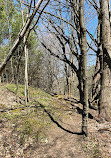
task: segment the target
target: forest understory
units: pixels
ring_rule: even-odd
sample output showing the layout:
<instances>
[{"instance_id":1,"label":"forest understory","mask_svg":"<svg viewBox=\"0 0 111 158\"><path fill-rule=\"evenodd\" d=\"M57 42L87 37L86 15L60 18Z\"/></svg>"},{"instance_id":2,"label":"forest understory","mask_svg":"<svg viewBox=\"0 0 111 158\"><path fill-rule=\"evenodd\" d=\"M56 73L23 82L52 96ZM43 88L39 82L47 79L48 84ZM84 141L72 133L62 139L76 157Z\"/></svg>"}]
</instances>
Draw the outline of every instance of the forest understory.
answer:
<instances>
[{"instance_id":1,"label":"forest understory","mask_svg":"<svg viewBox=\"0 0 111 158\"><path fill-rule=\"evenodd\" d=\"M111 4L111 0L26 0L0 0L0 158L111 158Z\"/></svg>"},{"instance_id":2,"label":"forest understory","mask_svg":"<svg viewBox=\"0 0 111 158\"><path fill-rule=\"evenodd\" d=\"M110 122L100 123L98 121L98 115L96 110L89 109L89 127L88 125L89 134L88 138L83 139L83 135L81 134L82 114L82 106L79 102L77 98L72 98L67 96L61 95L56 95L52 96L39 89L35 89L29 86L29 96L30 100L25 107L24 92L24 86L19 84L19 90L17 94L16 87L14 84L0 84L0 158L61 158L111 158L111 126Z\"/></svg>"}]
</instances>

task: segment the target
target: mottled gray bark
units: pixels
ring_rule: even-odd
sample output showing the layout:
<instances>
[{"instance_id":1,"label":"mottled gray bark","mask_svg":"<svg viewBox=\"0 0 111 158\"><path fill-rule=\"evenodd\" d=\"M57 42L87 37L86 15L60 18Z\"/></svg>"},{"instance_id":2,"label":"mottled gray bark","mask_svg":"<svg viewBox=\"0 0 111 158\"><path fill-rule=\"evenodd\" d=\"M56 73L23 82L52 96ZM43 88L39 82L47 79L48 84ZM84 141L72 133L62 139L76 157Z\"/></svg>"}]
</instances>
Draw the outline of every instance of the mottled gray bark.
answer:
<instances>
[{"instance_id":1,"label":"mottled gray bark","mask_svg":"<svg viewBox=\"0 0 111 158\"><path fill-rule=\"evenodd\" d=\"M90 102L92 107L98 109L98 112L100 112L100 104L99 102L100 98L101 82L101 78L102 64L103 66L102 62L103 54L101 44L101 18L100 20L101 15L99 11L98 16L98 20L97 35L97 41L98 45L97 56L96 60L95 73L93 77L92 92L91 99L90 97Z\"/></svg>"},{"instance_id":2,"label":"mottled gray bark","mask_svg":"<svg viewBox=\"0 0 111 158\"><path fill-rule=\"evenodd\" d=\"M83 101L83 108L82 123L82 133L86 136L88 136L88 92L87 77L87 47L86 32L85 24L84 19L84 9L83 11L84 0L79 0L79 15L80 31L80 46L82 58L82 63L83 79L83 98L84 96Z\"/></svg>"},{"instance_id":3,"label":"mottled gray bark","mask_svg":"<svg viewBox=\"0 0 111 158\"><path fill-rule=\"evenodd\" d=\"M101 43L102 41L103 57L103 63L102 80L102 86L100 100L100 116L101 120L111 121L111 57L110 59L111 55L111 45L110 28L110 24L109 7L109 1L107 0L101 0L100 3L101 15L102 31L102 39Z\"/></svg>"}]
</instances>

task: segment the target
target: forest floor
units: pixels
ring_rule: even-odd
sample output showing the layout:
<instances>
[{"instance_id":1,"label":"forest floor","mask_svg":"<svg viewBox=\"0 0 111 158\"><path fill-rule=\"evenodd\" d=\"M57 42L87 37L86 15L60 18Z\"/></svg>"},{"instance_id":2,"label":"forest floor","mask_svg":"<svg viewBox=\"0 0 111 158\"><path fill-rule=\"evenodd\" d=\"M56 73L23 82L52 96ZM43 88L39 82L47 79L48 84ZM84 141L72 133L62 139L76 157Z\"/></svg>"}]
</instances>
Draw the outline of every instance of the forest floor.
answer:
<instances>
[{"instance_id":1,"label":"forest floor","mask_svg":"<svg viewBox=\"0 0 111 158\"><path fill-rule=\"evenodd\" d=\"M15 85L11 84L1 84L0 87L0 158L111 158L111 123L107 122L99 124L98 120L97 111L93 110L94 109L89 109L89 136L87 140L83 140L83 135L81 134L82 114L82 106L79 102L77 98L73 98L60 95L52 96L39 89L35 89L31 87L29 89L29 102L26 107L24 100L24 86L19 85L19 90L17 94L17 89Z\"/></svg>"}]
</instances>

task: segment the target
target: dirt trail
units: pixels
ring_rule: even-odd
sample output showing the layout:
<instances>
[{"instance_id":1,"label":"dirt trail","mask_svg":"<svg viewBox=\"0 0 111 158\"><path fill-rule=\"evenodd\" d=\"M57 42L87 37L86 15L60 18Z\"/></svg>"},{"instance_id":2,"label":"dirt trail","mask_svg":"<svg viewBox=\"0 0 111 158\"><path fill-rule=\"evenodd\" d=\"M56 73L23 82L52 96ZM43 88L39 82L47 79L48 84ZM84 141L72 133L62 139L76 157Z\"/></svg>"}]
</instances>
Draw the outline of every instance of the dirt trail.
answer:
<instances>
[{"instance_id":1,"label":"dirt trail","mask_svg":"<svg viewBox=\"0 0 111 158\"><path fill-rule=\"evenodd\" d=\"M15 133L13 133L14 127L13 129L13 124L11 124L6 120L8 119L0 119L0 158L55 158L110 158L111 156L111 123L108 123L100 124L96 121L97 113L96 111L90 109L89 112L89 137L88 141L84 141L82 136L81 133L81 124L82 105L75 99L67 99L67 98L63 100L57 99L57 100L61 105L62 106L67 106L68 104L68 108L64 112L64 116L66 116L59 119L53 119L53 115L52 115L46 111L45 111L52 121L51 125L48 129L45 134L46 134L45 140L35 143L37 144L32 144L32 142L27 143L23 146L18 145L18 135ZM10 108L14 105L16 105L16 96L12 93L2 87L0 89L0 108L2 109L6 108Z\"/></svg>"},{"instance_id":2,"label":"dirt trail","mask_svg":"<svg viewBox=\"0 0 111 158\"><path fill-rule=\"evenodd\" d=\"M38 147L33 149L31 152L28 148L28 150L27 155L26 153L25 158L27 158L30 152L30 156L28 157L39 158L86 158L86 154L84 153L80 143L82 139L82 135L80 135L81 129L81 117L77 114L75 114L75 116L70 115L70 117L66 117L68 118L61 121L59 121L59 122L64 129L64 130L59 127L55 124L47 131L47 138L45 143L38 145ZM78 133L76 134L71 134L74 132ZM72 133L68 133L71 132L73 132ZM68 131L65 131L66 130Z\"/></svg>"}]
</instances>

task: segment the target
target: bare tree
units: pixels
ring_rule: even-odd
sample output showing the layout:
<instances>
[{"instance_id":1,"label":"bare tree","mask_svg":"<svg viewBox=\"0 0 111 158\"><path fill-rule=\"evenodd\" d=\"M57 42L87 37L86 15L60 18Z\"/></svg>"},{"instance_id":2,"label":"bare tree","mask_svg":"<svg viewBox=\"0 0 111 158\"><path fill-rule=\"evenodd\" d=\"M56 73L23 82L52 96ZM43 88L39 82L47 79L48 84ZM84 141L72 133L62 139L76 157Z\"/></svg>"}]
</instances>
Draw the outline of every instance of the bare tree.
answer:
<instances>
[{"instance_id":1,"label":"bare tree","mask_svg":"<svg viewBox=\"0 0 111 158\"><path fill-rule=\"evenodd\" d=\"M48 17L44 15L45 19L45 23L44 25L48 31L49 32L54 35L59 44L60 47L58 51L58 49L54 44L53 47L55 47L56 51L55 53L54 49L51 49L52 45L48 46L48 43L50 42L46 42L46 38L43 42L42 40L41 42L43 46L49 53L57 58L62 61L66 63L75 71L78 78L79 84L78 89L79 87L80 95L80 100L83 104L83 122L82 131L87 137L88 131L87 132L88 118L88 98L87 79L87 75L86 77L87 69L87 59L86 61L87 53L87 46L86 33L86 29L84 20L83 1L78 2L80 3L75 3L75 1L74 0L72 4L71 2L71 7L73 7L73 17L74 20L72 25L70 26L74 26L73 28L75 31L75 36L74 33L72 39L70 39L70 35L68 38L68 35L65 34L65 30L57 23L55 23L53 19L49 18ZM70 50L70 53L77 58L78 64L79 65L74 65L76 64L72 61L70 59L67 55L66 50L66 45L68 45ZM48 24L47 26L46 24L46 19ZM81 49L78 49L78 45L79 47ZM75 14L75 10L77 11ZM75 26L76 24L76 28L75 30ZM74 5L77 4L77 6ZM77 9L77 10L75 9L76 7ZM79 42L79 43L77 42L78 40ZM68 81L67 84L69 84ZM74 48L73 46L74 44ZM72 5L73 3L73 6Z\"/></svg>"},{"instance_id":2,"label":"bare tree","mask_svg":"<svg viewBox=\"0 0 111 158\"><path fill-rule=\"evenodd\" d=\"M39 0L30 16L28 17L25 23L25 24L19 33L17 38L14 43L7 56L3 62L0 66L0 76L2 72L10 59L14 53L20 43L24 37L25 34L28 30L35 16L43 1L44 0ZM37 25L38 19L41 17L39 16L36 23ZM49 0L47 2L47 6L49 1ZM40 16L42 13L41 11ZM46 8L46 5L45 6Z\"/></svg>"}]
</instances>

